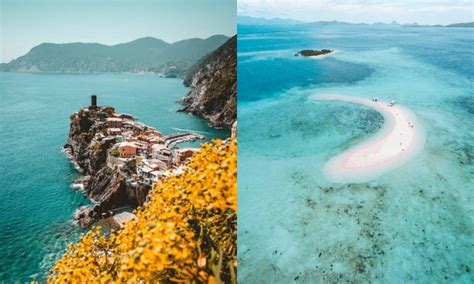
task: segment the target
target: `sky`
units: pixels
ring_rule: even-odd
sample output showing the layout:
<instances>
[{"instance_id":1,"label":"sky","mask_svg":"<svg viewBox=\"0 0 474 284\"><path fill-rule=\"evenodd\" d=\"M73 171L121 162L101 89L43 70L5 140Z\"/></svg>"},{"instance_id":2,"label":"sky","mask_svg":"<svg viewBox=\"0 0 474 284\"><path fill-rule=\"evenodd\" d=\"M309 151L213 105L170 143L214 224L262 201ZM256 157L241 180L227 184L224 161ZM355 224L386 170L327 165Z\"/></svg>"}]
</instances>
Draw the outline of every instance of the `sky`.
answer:
<instances>
[{"instance_id":1,"label":"sky","mask_svg":"<svg viewBox=\"0 0 474 284\"><path fill-rule=\"evenodd\" d=\"M400 23L439 24L444 25L454 23L474 21L474 0L440 0L436 1L432 0L376 0L238 0L238 14L244 16L248 16L268 18L287 18L305 21L329 21L333 20L357 23L391 22L396 21Z\"/></svg>"},{"instance_id":2,"label":"sky","mask_svg":"<svg viewBox=\"0 0 474 284\"><path fill-rule=\"evenodd\" d=\"M33 47L44 42L58 43L77 42L96 42L110 45L134 40L138 38L150 36L171 42L194 37L205 38L215 34L222 34L230 36L236 34L236 0L80 0L0 0L0 62L6 62L25 54Z\"/></svg>"}]
</instances>

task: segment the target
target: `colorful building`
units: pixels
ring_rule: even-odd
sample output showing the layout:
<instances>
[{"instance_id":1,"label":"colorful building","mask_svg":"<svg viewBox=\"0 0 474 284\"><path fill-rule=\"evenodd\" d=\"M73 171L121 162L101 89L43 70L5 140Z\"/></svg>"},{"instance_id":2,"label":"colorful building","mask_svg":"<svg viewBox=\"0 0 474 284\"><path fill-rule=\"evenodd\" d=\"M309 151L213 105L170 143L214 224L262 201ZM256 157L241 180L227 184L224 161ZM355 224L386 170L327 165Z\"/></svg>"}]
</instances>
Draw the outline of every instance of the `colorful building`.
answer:
<instances>
[{"instance_id":1,"label":"colorful building","mask_svg":"<svg viewBox=\"0 0 474 284\"><path fill-rule=\"evenodd\" d=\"M136 155L137 153L138 147L136 144L128 142L119 142L121 143L117 143L114 147L118 150L120 157L124 158L128 158Z\"/></svg>"}]
</instances>

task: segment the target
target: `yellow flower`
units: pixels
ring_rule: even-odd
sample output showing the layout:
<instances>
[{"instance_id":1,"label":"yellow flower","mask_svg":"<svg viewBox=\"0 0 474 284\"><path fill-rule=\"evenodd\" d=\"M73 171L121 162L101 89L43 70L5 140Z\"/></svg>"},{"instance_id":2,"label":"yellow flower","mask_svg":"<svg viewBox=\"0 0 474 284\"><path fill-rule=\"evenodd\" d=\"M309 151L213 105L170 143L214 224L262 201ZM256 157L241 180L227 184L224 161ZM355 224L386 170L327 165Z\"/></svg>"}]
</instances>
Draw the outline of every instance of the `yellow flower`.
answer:
<instances>
[{"instance_id":1,"label":"yellow flower","mask_svg":"<svg viewBox=\"0 0 474 284\"><path fill-rule=\"evenodd\" d=\"M48 281L52 283L73 282L116 283L129 282L153 282L174 281L220 283L235 283L236 256L237 198L237 143L235 139L229 139L224 141L216 140L211 144L204 144L188 164L183 174L167 178L156 184L149 194L151 200L136 210L137 220L128 221L124 228L107 236L101 234L99 227L87 233L76 245L70 244L67 251L52 269Z\"/></svg>"}]
</instances>

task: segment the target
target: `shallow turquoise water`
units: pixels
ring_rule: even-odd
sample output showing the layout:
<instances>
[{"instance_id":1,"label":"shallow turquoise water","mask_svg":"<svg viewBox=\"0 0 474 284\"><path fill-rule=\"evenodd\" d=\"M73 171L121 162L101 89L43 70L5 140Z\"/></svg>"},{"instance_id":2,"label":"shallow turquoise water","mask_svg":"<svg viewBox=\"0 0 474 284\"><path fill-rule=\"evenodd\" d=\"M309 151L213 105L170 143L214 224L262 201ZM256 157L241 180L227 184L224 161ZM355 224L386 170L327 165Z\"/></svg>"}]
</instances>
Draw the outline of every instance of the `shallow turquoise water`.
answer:
<instances>
[{"instance_id":1,"label":"shallow turquoise water","mask_svg":"<svg viewBox=\"0 0 474 284\"><path fill-rule=\"evenodd\" d=\"M61 75L37 74L0 73L0 144L3 148L0 152L0 281L29 281L40 278L51 266L55 259L63 253L67 243L75 241L82 232L71 224L72 215L75 209L88 202L82 194L70 188L70 184L77 177L77 173L61 151L62 145L66 142L69 129L69 116L80 108L89 105L91 93L98 94L98 105L113 105L117 111L134 114L143 122L155 127L164 133L175 132L172 128L189 129L205 132L210 137L221 137L227 133L210 129L203 120L187 114L174 112L181 107L174 102L187 93L180 80L128 75Z\"/></svg>"},{"instance_id":2,"label":"shallow turquoise water","mask_svg":"<svg viewBox=\"0 0 474 284\"><path fill-rule=\"evenodd\" d=\"M392 28L355 26L295 26L291 27L239 26L238 53L239 85L239 225L239 280L245 283L333 283L337 282L414 283L472 283L474 263L474 179L474 88L474 34L472 29ZM383 122L382 116L371 110L351 104L312 101L309 95L331 93L387 100L393 99L414 111L427 133L427 140L423 152L405 165L367 183L349 184L329 183L320 171L328 159L375 133ZM329 48L338 50L333 56L320 60L293 57L295 52L307 48Z\"/></svg>"}]
</instances>

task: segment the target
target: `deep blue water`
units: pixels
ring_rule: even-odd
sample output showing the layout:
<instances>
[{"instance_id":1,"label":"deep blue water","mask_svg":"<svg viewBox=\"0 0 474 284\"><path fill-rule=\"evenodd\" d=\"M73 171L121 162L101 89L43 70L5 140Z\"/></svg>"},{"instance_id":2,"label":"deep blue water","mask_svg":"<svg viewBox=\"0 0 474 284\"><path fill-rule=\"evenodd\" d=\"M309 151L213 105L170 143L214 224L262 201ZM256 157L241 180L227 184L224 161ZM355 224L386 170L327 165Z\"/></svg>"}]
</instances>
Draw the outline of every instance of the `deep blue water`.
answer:
<instances>
[{"instance_id":1,"label":"deep blue water","mask_svg":"<svg viewBox=\"0 0 474 284\"><path fill-rule=\"evenodd\" d=\"M458 28L416 28L385 26L342 25L296 25L292 26L238 26L239 209L238 232L239 281L245 283L474 283L474 247L474 87L474 29ZM311 99L312 95L327 93L369 98L377 97L385 101L393 99L414 112L425 130L427 139L422 153L400 167L365 183L342 184L328 182L321 170L328 159L377 132L383 123L381 115L367 108L345 103L317 102ZM312 49L336 49L333 55L322 59L295 57L297 50Z\"/></svg>"},{"instance_id":2,"label":"deep blue water","mask_svg":"<svg viewBox=\"0 0 474 284\"><path fill-rule=\"evenodd\" d=\"M458 73L469 78L474 78L474 51L472 47L474 36L471 29L429 28L386 27L360 26L331 26L297 25L286 27L245 26L239 26L239 43L238 48L240 69L238 74L239 78L239 101L261 99L295 86L299 87L314 84L349 83L364 79L373 72L373 67L366 64L359 64L352 62L342 61L336 57L331 57L324 60L308 60L304 58L291 56L301 49L319 49L327 47L337 50L351 51L378 50L390 48L397 48L402 54L414 57L422 62ZM246 78L255 78L247 81Z\"/></svg>"},{"instance_id":3,"label":"deep blue water","mask_svg":"<svg viewBox=\"0 0 474 284\"><path fill-rule=\"evenodd\" d=\"M140 121L155 127L164 133L176 132L171 128L188 129L205 132L211 137L222 137L226 133L210 129L203 120L187 114L174 112L181 107L175 102L186 94L188 90L183 87L180 80L128 75L105 74L99 75L62 75L40 74L0 73L0 144L3 148L0 152L0 281L30 281L34 278L39 279L50 269L52 264L65 250L66 244L77 239L82 232L71 224L72 214L80 206L88 203L83 194L70 188L70 185L78 175L61 150L62 145L66 142L69 129L69 118L72 113L89 104L91 93L98 94L98 105L113 105L117 111L136 115Z\"/></svg>"}]
</instances>

